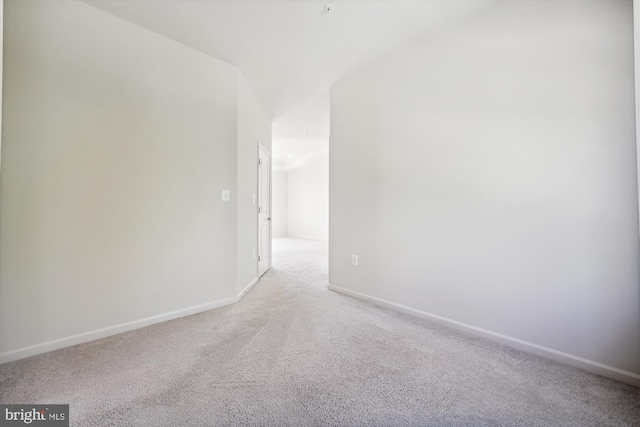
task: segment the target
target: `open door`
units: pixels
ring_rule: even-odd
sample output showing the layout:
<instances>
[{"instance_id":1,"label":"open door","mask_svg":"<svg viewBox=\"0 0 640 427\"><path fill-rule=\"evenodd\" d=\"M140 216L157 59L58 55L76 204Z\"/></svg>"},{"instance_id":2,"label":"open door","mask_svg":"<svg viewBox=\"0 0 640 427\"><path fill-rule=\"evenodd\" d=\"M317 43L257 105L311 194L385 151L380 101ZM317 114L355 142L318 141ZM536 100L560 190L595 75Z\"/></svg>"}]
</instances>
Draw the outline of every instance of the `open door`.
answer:
<instances>
[{"instance_id":1,"label":"open door","mask_svg":"<svg viewBox=\"0 0 640 427\"><path fill-rule=\"evenodd\" d=\"M258 274L260 278L270 268L271 260L271 166L270 162L271 156L261 145L259 151L259 156L258 175L259 179L258 188L258 243Z\"/></svg>"}]
</instances>

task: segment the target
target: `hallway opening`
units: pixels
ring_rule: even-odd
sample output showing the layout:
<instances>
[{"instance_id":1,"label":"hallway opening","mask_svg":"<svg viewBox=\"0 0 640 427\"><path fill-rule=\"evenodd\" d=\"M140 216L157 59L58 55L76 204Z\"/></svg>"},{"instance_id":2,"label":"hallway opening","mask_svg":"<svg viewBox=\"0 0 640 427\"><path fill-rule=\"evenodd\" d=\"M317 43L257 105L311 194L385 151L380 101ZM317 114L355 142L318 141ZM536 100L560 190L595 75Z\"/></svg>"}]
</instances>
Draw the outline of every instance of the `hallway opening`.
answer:
<instances>
[{"instance_id":1,"label":"hallway opening","mask_svg":"<svg viewBox=\"0 0 640 427\"><path fill-rule=\"evenodd\" d=\"M273 237L293 237L324 241L328 241L328 205L329 201L328 162L328 139L324 138L296 139L274 139L273 146L273 164L272 183Z\"/></svg>"},{"instance_id":2,"label":"hallway opening","mask_svg":"<svg viewBox=\"0 0 640 427\"><path fill-rule=\"evenodd\" d=\"M328 92L323 92L274 119L273 128L272 157L272 238L288 237L328 242L329 236L329 159L330 105Z\"/></svg>"}]
</instances>

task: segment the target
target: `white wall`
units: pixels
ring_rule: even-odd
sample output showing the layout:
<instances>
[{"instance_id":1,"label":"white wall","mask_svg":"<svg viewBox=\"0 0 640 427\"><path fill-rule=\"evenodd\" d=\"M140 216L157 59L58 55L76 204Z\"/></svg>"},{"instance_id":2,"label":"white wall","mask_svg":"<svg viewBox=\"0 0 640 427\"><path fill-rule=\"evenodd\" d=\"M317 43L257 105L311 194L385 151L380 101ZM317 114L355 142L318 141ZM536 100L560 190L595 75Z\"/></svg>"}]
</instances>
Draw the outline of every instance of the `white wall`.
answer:
<instances>
[{"instance_id":1,"label":"white wall","mask_svg":"<svg viewBox=\"0 0 640 427\"><path fill-rule=\"evenodd\" d=\"M1 168L2 138L1 134L2 126L2 77L3 49L3 35L4 29L3 31L4 11L4 0L0 0L0 172Z\"/></svg>"},{"instance_id":2,"label":"white wall","mask_svg":"<svg viewBox=\"0 0 640 427\"><path fill-rule=\"evenodd\" d=\"M328 153L301 160L300 165L289 170L288 175L288 236L295 237L322 240L328 240L329 210L328 206L329 200L329 167Z\"/></svg>"},{"instance_id":3,"label":"white wall","mask_svg":"<svg viewBox=\"0 0 640 427\"><path fill-rule=\"evenodd\" d=\"M637 175L639 192L638 197L640 202L640 0L633 0L634 26L634 46L635 92L636 129L636 154L637 158L636 167L636 171ZM640 211L638 217L640 223Z\"/></svg>"},{"instance_id":4,"label":"white wall","mask_svg":"<svg viewBox=\"0 0 640 427\"><path fill-rule=\"evenodd\" d=\"M272 176L272 229L273 237L288 237L288 172L284 171L274 170Z\"/></svg>"},{"instance_id":5,"label":"white wall","mask_svg":"<svg viewBox=\"0 0 640 427\"><path fill-rule=\"evenodd\" d=\"M640 381L640 289L638 273L638 196L636 176L632 10L630 1L605 0L584 2L560 1L549 2L533 1L505 2L348 77L331 89L330 283L334 286L502 335L509 340L577 361L583 358L595 370L601 368L613 376L618 368L627 381ZM351 254L359 254L359 267L351 266Z\"/></svg>"},{"instance_id":6,"label":"white wall","mask_svg":"<svg viewBox=\"0 0 640 427\"><path fill-rule=\"evenodd\" d=\"M0 351L6 361L26 347L181 310L230 302L236 295L236 203L220 201L223 187L236 194L238 70L231 66L80 2L34 2L12 1L6 4L5 16L3 165L0 186Z\"/></svg>"},{"instance_id":7,"label":"white wall","mask_svg":"<svg viewBox=\"0 0 640 427\"><path fill-rule=\"evenodd\" d=\"M273 134L275 138L306 138L315 137L328 138L330 134L330 99L329 92L325 91L311 98L295 108L277 115L274 119L273 124Z\"/></svg>"},{"instance_id":8,"label":"white wall","mask_svg":"<svg viewBox=\"0 0 640 427\"><path fill-rule=\"evenodd\" d=\"M267 148L271 149L271 120L252 90L243 74L239 71L238 76L238 139L237 154L238 158L237 179L237 207L238 211L237 234L237 292L240 293L256 280L258 276L257 251L258 245L257 238L258 234L257 203L258 181L257 169L258 165L258 147L260 143Z\"/></svg>"}]
</instances>

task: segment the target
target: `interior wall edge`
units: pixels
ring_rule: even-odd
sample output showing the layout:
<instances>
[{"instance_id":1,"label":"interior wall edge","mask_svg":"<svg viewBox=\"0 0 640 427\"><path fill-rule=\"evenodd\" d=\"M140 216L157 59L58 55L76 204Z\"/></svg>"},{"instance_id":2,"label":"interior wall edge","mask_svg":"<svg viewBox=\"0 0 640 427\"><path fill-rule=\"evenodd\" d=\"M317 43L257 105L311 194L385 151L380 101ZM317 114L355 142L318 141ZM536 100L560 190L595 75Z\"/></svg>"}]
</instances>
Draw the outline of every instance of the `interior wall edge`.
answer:
<instances>
[{"instance_id":1,"label":"interior wall edge","mask_svg":"<svg viewBox=\"0 0 640 427\"><path fill-rule=\"evenodd\" d=\"M0 354L0 364L3 364L65 348L93 341L131 331L164 322L196 314L234 304L238 302L260 281L257 276L236 296L178 310L129 322L82 333L8 351Z\"/></svg>"},{"instance_id":2,"label":"interior wall edge","mask_svg":"<svg viewBox=\"0 0 640 427\"><path fill-rule=\"evenodd\" d=\"M259 277L256 277L253 281L246 286L237 296L235 302L239 302L259 281Z\"/></svg>"},{"instance_id":3,"label":"interior wall edge","mask_svg":"<svg viewBox=\"0 0 640 427\"><path fill-rule=\"evenodd\" d=\"M158 315L137 320L82 333L8 351L0 354L0 364L6 363L73 346L120 334L167 321L172 320L207 311L236 303L242 297L239 295L235 297L226 298ZM240 295L244 296L249 289L249 287Z\"/></svg>"},{"instance_id":4,"label":"interior wall edge","mask_svg":"<svg viewBox=\"0 0 640 427\"><path fill-rule=\"evenodd\" d=\"M529 353L540 356L578 368L607 378L635 386L640 388L640 375L624 370L536 344L484 329L451 319L409 307L386 300L350 290L346 288L330 284L326 287L332 291L400 312L438 323L442 325L496 342Z\"/></svg>"}]
</instances>

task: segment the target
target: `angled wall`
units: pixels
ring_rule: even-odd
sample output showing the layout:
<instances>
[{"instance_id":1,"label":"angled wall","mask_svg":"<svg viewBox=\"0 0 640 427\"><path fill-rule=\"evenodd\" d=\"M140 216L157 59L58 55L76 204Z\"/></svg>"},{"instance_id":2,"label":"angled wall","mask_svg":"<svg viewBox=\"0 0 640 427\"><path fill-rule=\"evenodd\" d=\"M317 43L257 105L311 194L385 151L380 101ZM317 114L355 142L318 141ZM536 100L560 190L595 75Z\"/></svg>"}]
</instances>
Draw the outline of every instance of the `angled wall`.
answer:
<instances>
[{"instance_id":1,"label":"angled wall","mask_svg":"<svg viewBox=\"0 0 640 427\"><path fill-rule=\"evenodd\" d=\"M330 208L330 281L333 289L409 311L629 382L640 384L640 296L634 104L633 29L631 1L529 1L503 2L356 73L336 84L331 91ZM359 254L359 267L351 266L351 254Z\"/></svg>"},{"instance_id":2,"label":"angled wall","mask_svg":"<svg viewBox=\"0 0 640 427\"><path fill-rule=\"evenodd\" d=\"M258 279L257 256L258 241L257 201L258 185L258 152L260 143L270 151L272 134L270 118L255 95L242 72L238 71L238 133L237 156L237 207L238 211L237 228L237 271L236 288L237 294L249 289Z\"/></svg>"},{"instance_id":3,"label":"angled wall","mask_svg":"<svg viewBox=\"0 0 640 427\"><path fill-rule=\"evenodd\" d=\"M2 362L236 301L236 255L238 207L235 201L237 183L238 151L238 69L78 1L6 1L5 5L4 86L0 220L0 357ZM221 189L231 189L232 202L221 202Z\"/></svg>"}]
</instances>

